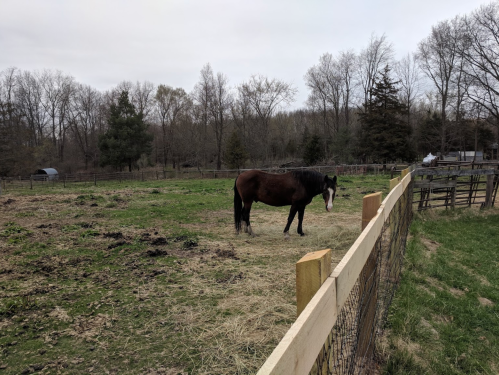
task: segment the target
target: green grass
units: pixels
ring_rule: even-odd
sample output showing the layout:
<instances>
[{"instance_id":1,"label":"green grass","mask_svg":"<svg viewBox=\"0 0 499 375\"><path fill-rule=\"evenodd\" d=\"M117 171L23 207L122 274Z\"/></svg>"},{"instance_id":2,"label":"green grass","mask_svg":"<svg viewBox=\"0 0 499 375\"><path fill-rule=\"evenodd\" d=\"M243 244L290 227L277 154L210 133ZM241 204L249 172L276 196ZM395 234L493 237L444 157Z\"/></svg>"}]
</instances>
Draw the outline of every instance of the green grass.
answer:
<instances>
[{"instance_id":1,"label":"green grass","mask_svg":"<svg viewBox=\"0 0 499 375\"><path fill-rule=\"evenodd\" d=\"M388 326L389 332L385 350L388 360L384 370L384 374L469 374L473 373L494 374L499 373L499 246L499 214L493 210L485 213L466 209L442 212L416 215L411 227L411 239L408 244L401 284L391 307Z\"/></svg>"}]
</instances>

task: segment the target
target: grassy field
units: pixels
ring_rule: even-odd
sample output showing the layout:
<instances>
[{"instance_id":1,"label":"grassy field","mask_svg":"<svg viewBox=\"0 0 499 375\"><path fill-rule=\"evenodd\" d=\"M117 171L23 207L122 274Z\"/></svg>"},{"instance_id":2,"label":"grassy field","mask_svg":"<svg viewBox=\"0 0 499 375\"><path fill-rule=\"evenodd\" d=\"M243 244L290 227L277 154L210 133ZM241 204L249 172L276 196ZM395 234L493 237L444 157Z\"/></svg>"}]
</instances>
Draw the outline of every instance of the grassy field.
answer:
<instances>
[{"instance_id":1,"label":"grassy field","mask_svg":"<svg viewBox=\"0 0 499 375\"><path fill-rule=\"evenodd\" d=\"M401 285L392 304L388 330L381 355L388 360L383 374L499 374L499 210L495 208L487 211L464 209L452 211L435 211L415 216L411 228L411 238L408 245Z\"/></svg>"},{"instance_id":2,"label":"grassy field","mask_svg":"<svg viewBox=\"0 0 499 375\"><path fill-rule=\"evenodd\" d=\"M128 374L251 374L257 371L295 319L295 262L308 252L328 248L332 249L334 262L338 262L360 232L362 195L376 191L388 192L388 176L340 176L338 193L332 213L327 213L319 196L306 209L304 223L305 238L296 234L296 221L291 229L291 241L284 241L282 232L287 218L288 208L272 208L259 203L253 206L252 226L258 236L234 235L232 207L234 179L198 180L172 180L126 183L100 183L96 186L47 187L43 189L10 191L0 197L0 374L40 373L83 374L91 373Z\"/></svg>"}]
</instances>

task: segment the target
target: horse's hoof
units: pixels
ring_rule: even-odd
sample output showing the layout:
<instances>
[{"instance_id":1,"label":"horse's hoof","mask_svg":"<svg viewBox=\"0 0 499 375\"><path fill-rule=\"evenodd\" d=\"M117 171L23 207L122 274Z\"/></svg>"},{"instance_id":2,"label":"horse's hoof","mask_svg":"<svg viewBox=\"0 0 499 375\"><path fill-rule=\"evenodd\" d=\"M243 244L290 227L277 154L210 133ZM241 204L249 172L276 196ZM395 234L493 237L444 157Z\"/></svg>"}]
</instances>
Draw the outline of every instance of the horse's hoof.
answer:
<instances>
[{"instance_id":1,"label":"horse's hoof","mask_svg":"<svg viewBox=\"0 0 499 375\"><path fill-rule=\"evenodd\" d=\"M298 234L302 237L305 236L305 233L300 233Z\"/></svg>"},{"instance_id":2,"label":"horse's hoof","mask_svg":"<svg viewBox=\"0 0 499 375\"><path fill-rule=\"evenodd\" d=\"M284 235L284 239L286 240L290 240L290 236L288 232L285 232Z\"/></svg>"}]
</instances>

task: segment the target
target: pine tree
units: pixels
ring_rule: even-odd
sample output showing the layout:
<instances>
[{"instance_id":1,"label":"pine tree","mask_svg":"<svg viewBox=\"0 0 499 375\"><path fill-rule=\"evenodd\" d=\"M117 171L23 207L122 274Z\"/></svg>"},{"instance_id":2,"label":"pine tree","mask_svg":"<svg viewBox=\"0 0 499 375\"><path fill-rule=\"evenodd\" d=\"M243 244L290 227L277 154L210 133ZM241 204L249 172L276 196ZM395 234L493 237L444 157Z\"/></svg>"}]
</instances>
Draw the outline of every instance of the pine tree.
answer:
<instances>
[{"instance_id":1,"label":"pine tree","mask_svg":"<svg viewBox=\"0 0 499 375\"><path fill-rule=\"evenodd\" d=\"M238 169L244 166L244 161L248 158L248 154L238 135L236 131L233 131L226 144L225 151L224 160L228 167L232 169Z\"/></svg>"},{"instance_id":2,"label":"pine tree","mask_svg":"<svg viewBox=\"0 0 499 375\"><path fill-rule=\"evenodd\" d=\"M303 157L304 160L307 165L314 165L324 157L324 152L322 144L321 139L318 135L312 135L308 140L305 145Z\"/></svg>"},{"instance_id":3,"label":"pine tree","mask_svg":"<svg viewBox=\"0 0 499 375\"><path fill-rule=\"evenodd\" d=\"M411 127L404 121L403 115L407 113L406 106L398 100L397 93L396 82L392 81L390 77L390 69L387 65L383 71L379 72L376 80L370 93L370 98L365 106L365 112L360 115L361 124L360 153L366 157L378 162L394 161L399 159L407 161L413 161L416 155L410 142Z\"/></svg>"},{"instance_id":4,"label":"pine tree","mask_svg":"<svg viewBox=\"0 0 499 375\"><path fill-rule=\"evenodd\" d=\"M138 160L143 154L149 155L151 151L152 134L147 133L147 126L143 119L143 115L141 112L137 113L133 105L129 100L127 91L122 91L117 104L112 104L110 108L110 115L108 119L109 128L106 133L99 137L99 148L101 152L100 161L101 166L111 165L121 170L124 165L128 165L129 171L132 171L132 164Z\"/></svg>"}]
</instances>

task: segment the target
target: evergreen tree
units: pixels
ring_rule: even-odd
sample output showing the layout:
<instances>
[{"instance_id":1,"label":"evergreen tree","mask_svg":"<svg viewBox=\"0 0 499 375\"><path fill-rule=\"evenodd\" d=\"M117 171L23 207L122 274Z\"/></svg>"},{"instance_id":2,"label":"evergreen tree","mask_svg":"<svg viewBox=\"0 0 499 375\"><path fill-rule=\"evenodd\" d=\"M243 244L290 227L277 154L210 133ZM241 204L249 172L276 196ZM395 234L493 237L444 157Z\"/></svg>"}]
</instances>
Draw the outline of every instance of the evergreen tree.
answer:
<instances>
[{"instance_id":1,"label":"evergreen tree","mask_svg":"<svg viewBox=\"0 0 499 375\"><path fill-rule=\"evenodd\" d=\"M224 160L228 167L232 169L238 169L244 166L244 161L248 158L248 154L238 135L236 131L233 131L231 135L227 141L225 149L225 155Z\"/></svg>"},{"instance_id":2,"label":"evergreen tree","mask_svg":"<svg viewBox=\"0 0 499 375\"><path fill-rule=\"evenodd\" d=\"M407 161L413 161L416 155L410 142L411 127L404 120L404 115L407 111L406 106L398 100L397 94L399 90L396 87L396 82L392 81L389 75L391 70L386 66L383 72L379 72L374 84L370 92L370 98L366 104L365 112L360 114L361 126L360 149L361 155L374 161L386 163L384 162L400 159Z\"/></svg>"},{"instance_id":3,"label":"evergreen tree","mask_svg":"<svg viewBox=\"0 0 499 375\"><path fill-rule=\"evenodd\" d=\"M314 135L310 137L305 145L303 157L304 160L307 165L314 165L324 157L324 150L322 144L321 139L318 135Z\"/></svg>"},{"instance_id":4,"label":"evergreen tree","mask_svg":"<svg viewBox=\"0 0 499 375\"><path fill-rule=\"evenodd\" d=\"M147 133L147 126L143 119L143 113L137 113L133 105L129 100L127 91L122 91L117 104L112 104L110 108L110 115L108 119L109 128L106 133L99 137L99 148L101 152L100 161L101 166L111 165L121 170L124 165L128 165L129 171L132 171L132 164L138 160L144 154L149 155L151 151L152 134Z\"/></svg>"},{"instance_id":5,"label":"evergreen tree","mask_svg":"<svg viewBox=\"0 0 499 375\"><path fill-rule=\"evenodd\" d=\"M419 153L425 156L431 151L435 155L441 146L441 118L438 113L434 112L428 111L424 119L421 123L416 134L417 134L418 148Z\"/></svg>"}]
</instances>

